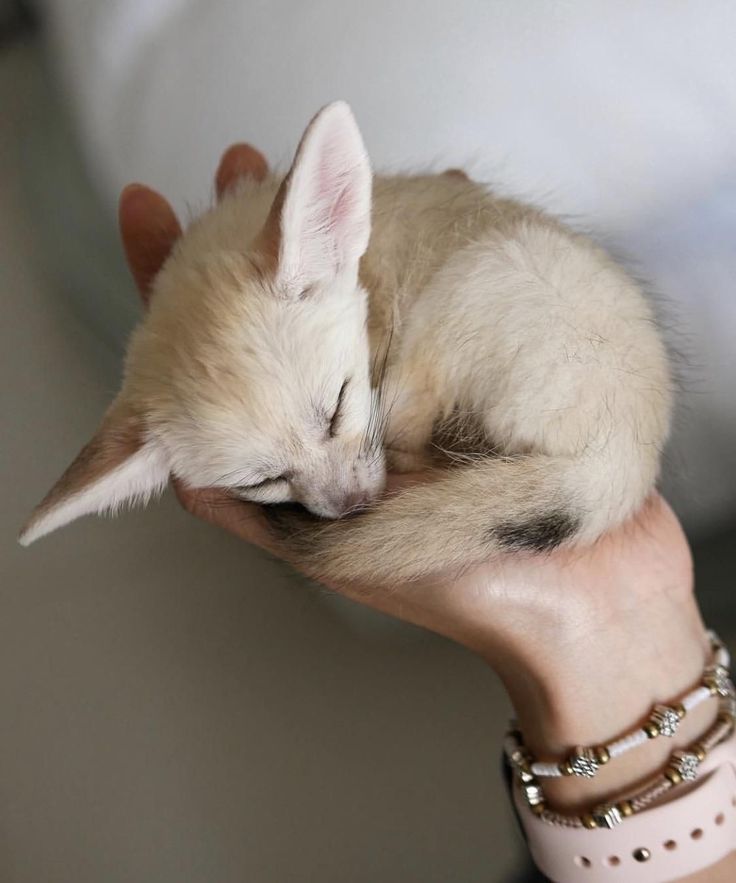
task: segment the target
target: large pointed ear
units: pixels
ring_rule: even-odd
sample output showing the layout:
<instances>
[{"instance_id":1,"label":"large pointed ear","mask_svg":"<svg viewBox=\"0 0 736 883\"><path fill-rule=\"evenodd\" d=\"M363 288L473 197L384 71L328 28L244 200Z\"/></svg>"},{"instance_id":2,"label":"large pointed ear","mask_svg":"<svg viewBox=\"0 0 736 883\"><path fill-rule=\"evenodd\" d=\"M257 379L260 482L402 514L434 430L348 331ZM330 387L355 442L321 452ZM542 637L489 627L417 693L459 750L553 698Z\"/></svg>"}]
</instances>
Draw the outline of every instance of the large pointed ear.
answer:
<instances>
[{"instance_id":1,"label":"large pointed ear","mask_svg":"<svg viewBox=\"0 0 736 883\"><path fill-rule=\"evenodd\" d=\"M20 544L25 545L85 514L113 511L126 503L144 502L153 494L161 490L167 482L169 470L167 461L158 443L146 437L143 421L118 399L109 410L97 432L34 511L19 535Z\"/></svg>"},{"instance_id":2,"label":"large pointed ear","mask_svg":"<svg viewBox=\"0 0 736 883\"><path fill-rule=\"evenodd\" d=\"M267 251L276 261L276 280L281 290L298 295L319 281L331 279L343 270L357 272L358 262L368 246L370 231L372 173L361 135L349 106L343 102L334 102L324 108L315 116L304 133L291 168L276 197L263 234Z\"/></svg>"}]
</instances>

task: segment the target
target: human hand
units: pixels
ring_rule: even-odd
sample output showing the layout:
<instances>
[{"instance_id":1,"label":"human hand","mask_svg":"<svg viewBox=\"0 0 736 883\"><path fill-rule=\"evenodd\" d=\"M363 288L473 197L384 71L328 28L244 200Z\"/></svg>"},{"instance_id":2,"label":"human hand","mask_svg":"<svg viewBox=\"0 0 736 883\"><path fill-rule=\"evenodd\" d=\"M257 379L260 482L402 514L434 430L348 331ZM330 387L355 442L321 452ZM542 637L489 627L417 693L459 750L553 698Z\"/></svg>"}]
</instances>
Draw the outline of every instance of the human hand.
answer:
<instances>
[{"instance_id":1,"label":"human hand","mask_svg":"<svg viewBox=\"0 0 736 883\"><path fill-rule=\"evenodd\" d=\"M589 547L559 550L543 555L513 553L456 574L440 574L404 585L364 586L333 584L331 588L367 605L449 637L481 654L503 678L531 748L541 754L558 754L571 744L590 744L609 739L633 726L658 701L668 700L689 689L699 678L707 651L704 630L692 594L693 581L688 546L677 520L662 498L655 494L637 517ZM166 199L141 185L130 185L121 195L119 215L121 233L128 263L145 305L154 279L182 230ZM256 505L234 500L221 490L187 488L173 482L182 505L193 514L279 556L281 553ZM225 193L241 175L264 177L268 167L261 153L246 145L235 145L223 155L215 180L218 197ZM638 763L654 768L660 760L658 752L672 750L654 743L632 757L629 767L617 763L617 786L639 775ZM575 802L576 783L567 780L554 785L559 800ZM700 732L702 722L695 715L682 730L686 740L691 726ZM608 768L596 780L595 788L610 788ZM421 475L400 480L422 481Z\"/></svg>"}]
</instances>

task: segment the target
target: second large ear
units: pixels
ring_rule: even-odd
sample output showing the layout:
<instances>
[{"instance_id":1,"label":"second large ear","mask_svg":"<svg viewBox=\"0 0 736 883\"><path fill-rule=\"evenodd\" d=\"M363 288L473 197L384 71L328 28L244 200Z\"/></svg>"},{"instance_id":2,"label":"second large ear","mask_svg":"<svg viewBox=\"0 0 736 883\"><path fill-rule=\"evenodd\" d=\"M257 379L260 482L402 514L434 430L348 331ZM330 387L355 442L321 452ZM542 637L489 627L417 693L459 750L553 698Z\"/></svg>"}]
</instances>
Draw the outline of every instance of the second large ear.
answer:
<instances>
[{"instance_id":1,"label":"second large ear","mask_svg":"<svg viewBox=\"0 0 736 883\"><path fill-rule=\"evenodd\" d=\"M333 278L342 271L357 272L358 262L367 248L370 234L372 174L368 157L361 135L349 106L343 102L334 102L324 108L315 116L304 133L291 168L277 196L264 232L277 263L277 282L281 290L296 296L316 283Z\"/></svg>"},{"instance_id":2,"label":"second large ear","mask_svg":"<svg viewBox=\"0 0 736 883\"><path fill-rule=\"evenodd\" d=\"M108 411L99 429L34 511L21 532L19 540L23 546L85 514L114 511L125 504L145 501L153 494L162 490L168 479L169 469L167 459L156 441L148 438L143 421L118 398Z\"/></svg>"}]
</instances>

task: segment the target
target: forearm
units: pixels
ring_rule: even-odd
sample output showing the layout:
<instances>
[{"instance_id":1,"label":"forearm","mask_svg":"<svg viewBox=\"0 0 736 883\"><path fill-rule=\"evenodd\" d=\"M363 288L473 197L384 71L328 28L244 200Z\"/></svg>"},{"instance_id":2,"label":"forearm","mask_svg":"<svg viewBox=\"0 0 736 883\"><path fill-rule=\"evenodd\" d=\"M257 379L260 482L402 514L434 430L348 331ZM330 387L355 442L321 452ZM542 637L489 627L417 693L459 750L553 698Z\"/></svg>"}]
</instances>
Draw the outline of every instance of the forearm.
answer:
<instances>
[{"instance_id":1,"label":"forearm","mask_svg":"<svg viewBox=\"0 0 736 883\"><path fill-rule=\"evenodd\" d=\"M710 654L704 627L691 594L684 597L652 592L633 608L620 610L609 621L592 624L586 635L564 643L556 637L544 651L530 654L514 666L504 665L502 670L527 746L537 758L560 758L574 745L602 746L643 725L655 704L673 704L698 685ZM653 739L602 767L593 781L571 777L550 780L546 790L552 803L561 808L577 809L586 803L604 800L610 793L621 793L663 768L672 751L696 741L714 721L718 710L716 700L708 700L686 716L674 737Z\"/></svg>"},{"instance_id":2,"label":"forearm","mask_svg":"<svg viewBox=\"0 0 736 883\"><path fill-rule=\"evenodd\" d=\"M681 604L666 617L667 629L657 629L657 621L665 611L660 598L648 610L645 605L625 630L613 627L587 644L577 643L574 652L566 651L564 658L570 669L551 665L528 680L512 676L509 686L523 733L534 755L542 757L561 757L573 744L600 745L644 722L645 717L656 702L676 700L699 682L708 652L695 604ZM685 717L673 739L656 738L601 768L593 781L570 777L550 780L545 789L550 802L562 811L581 812L648 779L664 767L672 751L696 741L713 722L718 710L714 699L704 703ZM736 851L717 864L682 879L691 883L725 883L736 879Z\"/></svg>"},{"instance_id":3,"label":"forearm","mask_svg":"<svg viewBox=\"0 0 736 883\"><path fill-rule=\"evenodd\" d=\"M688 559L641 571L647 575L645 586L627 560L617 558L614 547L600 564L606 577L577 602L566 606L564 619L558 615L559 605L550 605L549 612L512 632L501 651L496 640L490 642L485 655L502 676L509 691L526 745L537 759L558 760L566 756L573 745L602 746L643 725L655 703L674 704L701 682L703 671L712 653L692 591L692 576ZM610 799L615 800L663 771L673 750L695 743L712 725L718 713L718 703L713 697L686 714L673 738L655 737L600 768L593 780L570 776L544 780L545 798L551 808L564 813L580 814ZM736 879L736 853L688 879L694 882ZM646 551L657 560L656 540L652 540ZM570 570L576 569L576 560L571 557Z\"/></svg>"}]
</instances>

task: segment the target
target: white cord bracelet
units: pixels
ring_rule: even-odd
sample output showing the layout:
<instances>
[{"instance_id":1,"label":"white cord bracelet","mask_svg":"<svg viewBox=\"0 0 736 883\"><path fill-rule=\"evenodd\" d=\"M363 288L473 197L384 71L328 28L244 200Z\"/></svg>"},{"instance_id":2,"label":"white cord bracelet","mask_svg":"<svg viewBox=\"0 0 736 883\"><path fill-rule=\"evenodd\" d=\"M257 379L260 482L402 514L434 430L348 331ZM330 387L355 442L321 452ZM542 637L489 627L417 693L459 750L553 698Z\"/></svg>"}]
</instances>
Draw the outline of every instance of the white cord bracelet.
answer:
<instances>
[{"instance_id":1,"label":"white cord bracelet","mask_svg":"<svg viewBox=\"0 0 736 883\"><path fill-rule=\"evenodd\" d=\"M658 736L673 737L677 731L680 722L688 713L713 696L724 698L734 697L734 688L729 675L730 657L727 649L714 632L708 631L713 656L711 663L705 668L701 683L678 702L669 705L661 704L655 705L646 723L640 728L605 745L590 747L576 746L568 758L560 762L533 761L531 757L527 757L527 767L530 774L536 778L548 778L570 776L593 778L601 766ZM519 747L508 745L511 752Z\"/></svg>"}]
</instances>

